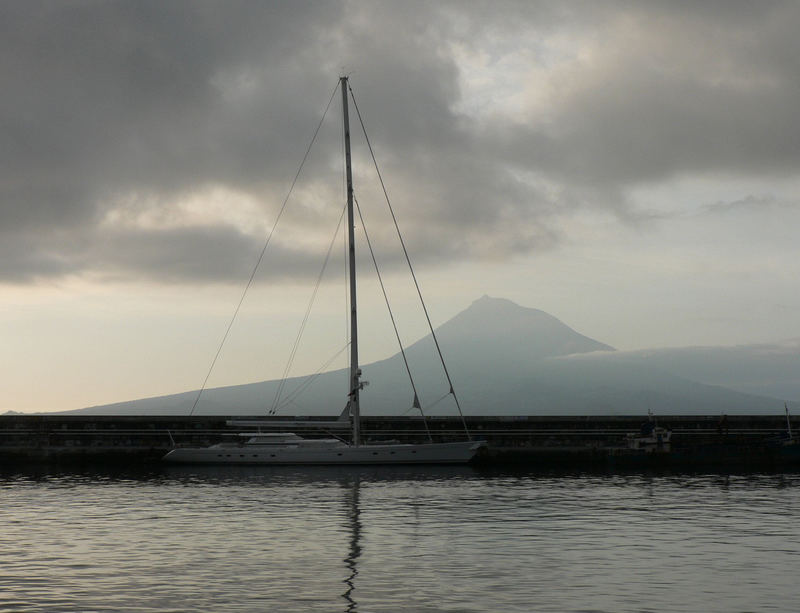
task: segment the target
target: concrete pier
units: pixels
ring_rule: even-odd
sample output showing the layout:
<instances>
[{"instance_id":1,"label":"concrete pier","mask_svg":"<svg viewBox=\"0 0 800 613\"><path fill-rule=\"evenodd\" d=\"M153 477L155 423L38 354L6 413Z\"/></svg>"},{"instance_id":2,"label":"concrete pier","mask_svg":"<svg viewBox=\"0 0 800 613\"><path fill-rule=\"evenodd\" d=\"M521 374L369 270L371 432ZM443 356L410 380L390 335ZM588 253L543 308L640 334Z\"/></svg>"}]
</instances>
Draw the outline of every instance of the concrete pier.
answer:
<instances>
[{"instance_id":1,"label":"concrete pier","mask_svg":"<svg viewBox=\"0 0 800 613\"><path fill-rule=\"evenodd\" d=\"M487 464L514 464L545 468L588 468L645 465L700 469L708 467L800 467L800 445L782 446L779 441L787 432L785 416L729 416L724 419L718 416L658 416L658 425L668 428L672 434L670 450L652 453L635 452L628 447L628 436L637 434L648 416L550 416L468 417L467 424L473 438L487 441L487 454L478 461ZM235 416L191 417L161 416L96 416L41 414L0 416L0 462L6 466L37 462L125 463L135 465L155 464L174 446L203 446L237 438L237 433L251 429L227 424ZM428 440L425 426L419 417L365 417L362 422L362 435L366 443L379 441L422 442ZM295 418L266 418L265 431L292 431L305 436L349 436L348 424L332 425L329 418L297 418L290 426L287 422ZM428 427L435 441L464 440L465 434L460 419L453 417L434 417L428 419ZM793 432L800 432L800 421L792 421Z\"/></svg>"}]
</instances>

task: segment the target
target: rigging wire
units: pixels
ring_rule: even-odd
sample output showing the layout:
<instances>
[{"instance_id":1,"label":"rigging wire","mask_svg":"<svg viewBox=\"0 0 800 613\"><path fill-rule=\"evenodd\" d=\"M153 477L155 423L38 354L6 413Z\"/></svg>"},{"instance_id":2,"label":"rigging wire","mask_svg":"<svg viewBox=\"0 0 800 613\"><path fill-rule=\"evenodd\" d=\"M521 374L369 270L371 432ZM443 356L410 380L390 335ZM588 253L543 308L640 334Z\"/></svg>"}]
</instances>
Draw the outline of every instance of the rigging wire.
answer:
<instances>
[{"instance_id":1,"label":"rigging wire","mask_svg":"<svg viewBox=\"0 0 800 613\"><path fill-rule=\"evenodd\" d=\"M450 395L449 391L448 391L435 401L432 403L428 405L427 409L430 410ZM403 412L403 416L404 415L411 411L414 407L412 407Z\"/></svg>"},{"instance_id":2,"label":"rigging wire","mask_svg":"<svg viewBox=\"0 0 800 613\"><path fill-rule=\"evenodd\" d=\"M254 267L221 341L200 389L195 399L189 414L191 416L194 412L201 397L206 388L208 381L240 310L246 296L254 280L257 271L262 261L279 222L286 208L287 204L304 166L326 116L339 85L337 81L321 118L318 124L288 191L273 225L268 235Z\"/></svg>"},{"instance_id":3,"label":"rigging wire","mask_svg":"<svg viewBox=\"0 0 800 613\"><path fill-rule=\"evenodd\" d=\"M277 408L278 412L290 404L306 390L349 346L349 343L348 343L340 349L330 358L314 373L310 375L283 399Z\"/></svg>"},{"instance_id":4,"label":"rigging wire","mask_svg":"<svg viewBox=\"0 0 800 613\"><path fill-rule=\"evenodd\" d=\"M280 382L268 414L273 415L276 413L280 399L282 393L295 358L313 306L325 272L330 259L333 248L344 218L345 208L340 215L334 235L330 243L313 291L308 304L301 324Z\"/></svg>"},{"instance_id":5,"label":"rigging wire","mask_svg":"<svg viewBox=\"0 0 800 613\"><path fill-rule=\"evenodd\" d=\"M401 246L422 306L423 310L447 380L450 388L449 392L453 397L467 437L473 440L468 428L448 370L435 332L415 273L401 232L382 176L358 106L352 88L347 84L365 139L391 215Z\"/></svg>"},{"instance_id":6,"label":"rigging wire","mask_svg":"<svg viewBox=\"0 0 800 613\"><path fill-rule=\"evenodd\" d=\"M395 334L409 379L414 393L413 403L411 409L417 408L423 418L425 417L418 395L417 389L409 366L404 347L401 340L395 318L388 297L381 273L380 272L372 245L367 232L366 227L358 201L354 194L353 197L358 213L362 228L374 266L376 273L384 298ZM433 442L429 427L426 419L422 419L430 442Z\"/></svg>"}]
</instances>

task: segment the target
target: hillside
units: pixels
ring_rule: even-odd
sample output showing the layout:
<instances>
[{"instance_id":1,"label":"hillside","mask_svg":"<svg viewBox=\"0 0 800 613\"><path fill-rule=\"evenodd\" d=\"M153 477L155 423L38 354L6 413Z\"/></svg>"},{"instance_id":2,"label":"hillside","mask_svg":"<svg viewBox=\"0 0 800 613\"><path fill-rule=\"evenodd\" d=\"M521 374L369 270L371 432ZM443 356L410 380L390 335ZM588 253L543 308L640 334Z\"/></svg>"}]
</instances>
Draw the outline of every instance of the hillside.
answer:
<instances>
[{"instance_id":1,"label":"hillside","mask_svg":"<svg viewBox=\"0 0 800 613\"><path fill-rule=\"evenodd\" d=\"M719 368L707 363L705 370L695 365L680 372L669 370L670 357L650 361L642 352L616 352L612 347L579 334L554 317L540 310L522 307L510 301L484 296L436 330L464 412L472 415L643 414L650 410L663 414L778 413L783 402L770 396L750 394L690 379L691 373L718 372ZM409 411L414 396L399 355L363 366L364 378L371 383L362 394L363 413L377 415L401 414ZM451 414L455 409L431 337L426 337L409 347L407 353L422 404L430 414ZM197 407L195 414L240 415L264 414L277 389L278 381L265 382L206 390ZM298 398L280 411L285 415L337 415L346 403L347 372L341 370L324 373ZM79 412L99 414L189 414L197 391L88 408ZM302 384L302 379L290 379L285 388L288 394Z\"/></svg>"}]
</instances>

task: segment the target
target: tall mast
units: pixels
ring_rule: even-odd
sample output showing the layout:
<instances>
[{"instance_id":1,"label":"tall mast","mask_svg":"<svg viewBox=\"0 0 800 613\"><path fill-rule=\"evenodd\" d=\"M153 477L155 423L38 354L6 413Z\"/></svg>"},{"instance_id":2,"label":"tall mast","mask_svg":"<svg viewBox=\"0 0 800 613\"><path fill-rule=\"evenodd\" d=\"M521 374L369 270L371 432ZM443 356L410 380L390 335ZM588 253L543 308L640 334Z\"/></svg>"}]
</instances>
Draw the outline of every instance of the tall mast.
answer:
<instances>
[{"instance_id":1,"label":"tall mast","mask_svg":"<svg viewBox=\"0 0 800 613\"><path fill-rule=\"evenodd\" d=\"M360 412L359 393L361 388L358 355L357 307L356 286L355 234L350 142L350 133L348 107L348 77L340 77L342 96L347 193L348 236L349 268L350 300L351 315L350 320L351 325L350 336L350 386L349 395L350 411L352 422L352 443L355 447L360 445Z\"/></svg>"}]
</instances>

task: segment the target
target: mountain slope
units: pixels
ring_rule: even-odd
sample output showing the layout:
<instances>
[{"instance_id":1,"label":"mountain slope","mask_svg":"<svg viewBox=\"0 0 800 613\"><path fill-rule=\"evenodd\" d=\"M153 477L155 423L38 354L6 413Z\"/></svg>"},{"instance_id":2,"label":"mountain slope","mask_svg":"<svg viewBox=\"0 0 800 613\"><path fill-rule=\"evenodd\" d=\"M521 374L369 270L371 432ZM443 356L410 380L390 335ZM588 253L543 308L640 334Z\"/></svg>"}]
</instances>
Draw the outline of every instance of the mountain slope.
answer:
<instances>
[{"instance_id":1,"label":"mountain slope","mask_svg":"<svg viewBox=\"0 0 800 613\"><path fill-rule=\"evenodd\" d=\"M505 361L518 360L523 362L580 353L599 351L614 351L612 347L596 341L576 332L554 317L540 310L522 307L506 299L483 296L466 309L444 324L435 332L444 347L452 347L460 353L468 352L478 360L485 361L499 358ZM426 338L417 344L425 345Z\"/></svg>"},{"instance_id":2,"label":"mountain slope","mask_svg":"<svg viewBox=\"0 0 800 613\"><path fill-rule=\"evenodd\" d=\"M662 414L776 413L781 405L773 398L746 394L677 376L626 353L622 356L611 347L580 334L545 312L522 307L510 301L484 296L438 329L437 334L464 412L475 415L564 414L643 414L649 409ZM401 414L409 411L414 397L399 354L387 359L363 366L364 378L372 384L361 395L364 414ZM428 413L452 414L456 410L430 335L406 349L420 399ZM277 380L206 390L197 407L196 414L236 415L265 414L278 386ZM279 412L284 415L337 415L346 404L347 372L340 370L322 374L308 390ZM89 408L80 411L98 414L188 414L197 392L187 393ZM285 388L288 394L304 382L299 378L289 380Z\"/></svg>"},{"instance_id":3,"label":"mountain slope","mask_svg":"<svg viewBox=\"0 0 800 613\"><path fill-rule=\"evenodd\" d=\"M690 347L618 352L612 359L622 364L642 364L651 368L749 394L773 396L777 398L800 400L800 340L796 339L776 344L759 344L722 347Z\"/></svg>"}]
</instances>

